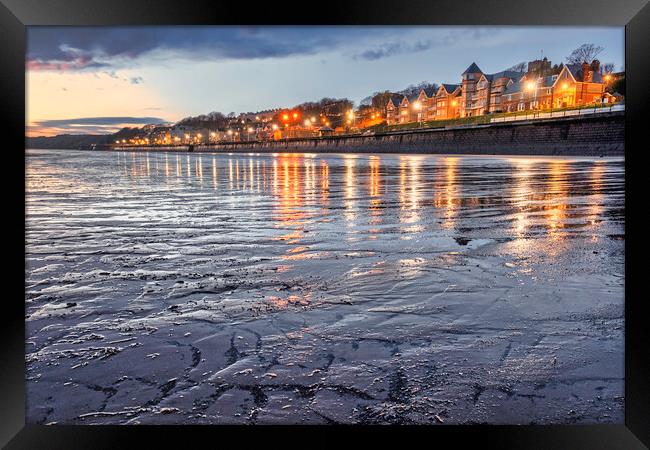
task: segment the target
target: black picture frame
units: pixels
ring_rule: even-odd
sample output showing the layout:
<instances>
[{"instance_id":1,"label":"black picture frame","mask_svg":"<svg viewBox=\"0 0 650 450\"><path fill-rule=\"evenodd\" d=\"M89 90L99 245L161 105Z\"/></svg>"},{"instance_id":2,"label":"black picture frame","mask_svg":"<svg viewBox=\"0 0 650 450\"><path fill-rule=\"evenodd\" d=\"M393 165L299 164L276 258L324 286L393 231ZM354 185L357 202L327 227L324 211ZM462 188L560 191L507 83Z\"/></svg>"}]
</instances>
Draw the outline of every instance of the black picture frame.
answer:
<instances>
[{"instance_id":1,"label":"black picture frame","mask_svg":"<svg viewBox=\"0 0 650 450\"><path fill-rule=\"evenodd\" d=\"M3 36L0 42L2 119L6 131L2 141L6 168L3 177L6 211L4 224L10 232L6 243L5 276L9 290L3 290L0 366L3 405L0 409L0 444L9 448L119 448L130 446L136 436L159 441L176 446L187 445L189 438L211 436L213 445L225 443L224 434L236 434L238 445L244 445L261 432L229 427L98 427L25 425L25 363L24 304L19 298L24 295L24 271L17 262L25 258L24 154L18 150L25 142L25 69L26 27L36 25L76 25L99 26L137 25L244 24L519 25L625 26L626 113L625 184L626 195L625 338L625 425L569 426L464 426L408 427L409 439L423 438L432 445L443 446L445 441L453 443L454 449L473 441L482 448L617 449L638 449L650 446L650 361L644 347L648 334L644 310L645 292L643 281L645 266L641 262L644 255L641 216L645 209L643 203L644 137L648 121L647 109L650 104L646 79L650 71L650 6L646 0L536 0L498 1L494 0L412 1L397 2L385 0L315 3L309 8L304 1L252 3L200 0L112 0L0 0L0 28ZM381 441L397 437L404 443L404 427L396 434L396 429L352 427L356 436ZM303 445L322 437L322 443L335 444L329 427L302 429L298 432ZM262 427L261 434L287 434L285 427Z\"/></svg>"}]
</instances>

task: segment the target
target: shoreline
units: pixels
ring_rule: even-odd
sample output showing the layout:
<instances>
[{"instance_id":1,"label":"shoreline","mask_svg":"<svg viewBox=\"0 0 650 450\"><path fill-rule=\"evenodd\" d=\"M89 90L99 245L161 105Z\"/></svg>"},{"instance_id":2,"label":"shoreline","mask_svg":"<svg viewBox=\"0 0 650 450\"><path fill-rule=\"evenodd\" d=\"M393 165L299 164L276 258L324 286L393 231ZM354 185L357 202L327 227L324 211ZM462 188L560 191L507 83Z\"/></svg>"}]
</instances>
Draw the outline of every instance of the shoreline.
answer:
<instances>
[{"instance_id":1,"label":"shoreline","mask_svg":"<svg viewBox=\"0 0 650 450\"><path fill-rule=\"evenodd\" d=\"M369 135L351 135L314 138L301 138L273 141L236 142L200 145L162 146L111 146L100 151L166 151L188 153L330 153L452 155L529 156L624 156L625 124L623 113L604 113L597 116L544 119L471 126L412 130Z\"/></svg>"}]
</instances>

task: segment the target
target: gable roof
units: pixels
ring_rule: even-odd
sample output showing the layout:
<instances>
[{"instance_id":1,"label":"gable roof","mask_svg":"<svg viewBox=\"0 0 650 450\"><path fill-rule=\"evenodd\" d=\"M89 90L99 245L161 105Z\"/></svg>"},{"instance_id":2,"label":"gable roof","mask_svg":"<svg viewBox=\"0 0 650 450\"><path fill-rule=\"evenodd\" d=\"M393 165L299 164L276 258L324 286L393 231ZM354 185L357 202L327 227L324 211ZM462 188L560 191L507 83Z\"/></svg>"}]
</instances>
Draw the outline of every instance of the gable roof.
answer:
<instances>
[{"instance_id":1,"label":"gable roof","mask_svg":"<svg viewBox=\"0 0 650 450\"><path fill-rule=\"evenodd\" d=\"M526 74L524 72L520 72L509 70L505 70L503 71L492 74L485 74L485 77L490 81L492 81L501 78L509 78L518 81Z\"/></svg>"},{"instance_id":2,"label":"gable roof","mask_svg":"<svg viewBox=\"0 0 650 450\"><path fill-rule=\"evenodd\" d=\"M563 64L570 72L576 81L583 82L584 80L584 75L582 69L582 64ZM597 83L601 83L603 82L602 78L602 74L599 72L593 72L592 81L590 82Z\"/></svg>"},{"instance_id":3,"label":"gable roof","mask_svg":"<svg viewBox=\"0 0 650 450\"><path fill-rule=\"evenodd\" d=\"M452 94L455 90L459 88L461 86L458 84L450 84L445 83L441 84L440 88L444 89L447 93L448 94Z\"/></svg>"},{"instance_id":4,"label":"gable roof","mask_svg":"<svg viewBox=\"0 0 650 450\"><path fill-rule=\"evenodd\" d=\"M392 101L393 106L396 107L401 103L403 96L404 95L392 93L390 96L389 101L390 104Z\"/></svg>"},{"instance_id":5,"label":"gable roof","mask_svg":"<svg viewBox=\"0 0 650 450\"><path fill-rule=\"evenodd\" d=\"M427 87L429 88L425 88L421 89L420 94L423 90L425 94L425 95L430 98L434 96L438 90L433 87Z\"/></svg>"},{"instance_id":6,"label":"gable roof","mask_svg":"<svg viewBox=\"0 0 650 450\"><path fill-rule=\"evenodd\" d=\"M407 99L409 103L410 103L417 100L419 96L419 92L417 93L415 93L408 96L405 96Z\"/></svg>"},{"instance_id":7,"label":"gable roof","mask_svg":"<svg viewBox=\"0 0 650 450\"><path fill-rule=\"evenodd\" d=\"M482 73L481 69L477 66L475 62L474 62L460 75L463 75L467 73Z\"/></svg>"},{"instance_id":8,"label":"gable roof","mask_svg":"<svg viewBox=\"0 0 650 450\"><path fill-rule=\"evenodd\" d=\"M522 82L520 81L515 81L510 85L506 87L502 93L502 95L504 95L516 93L520 92L522 89Z\"/></svg>"}]
</instances>

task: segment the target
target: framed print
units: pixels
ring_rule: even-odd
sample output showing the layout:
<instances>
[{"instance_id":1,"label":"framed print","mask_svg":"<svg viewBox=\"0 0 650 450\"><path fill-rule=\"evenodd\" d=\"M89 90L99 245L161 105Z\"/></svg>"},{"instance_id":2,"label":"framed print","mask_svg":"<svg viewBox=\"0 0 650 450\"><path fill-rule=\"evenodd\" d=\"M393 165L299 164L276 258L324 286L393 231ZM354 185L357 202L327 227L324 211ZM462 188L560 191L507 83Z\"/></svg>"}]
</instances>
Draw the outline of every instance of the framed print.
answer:
<instances>
[{"instance_id":1,"label":"framed print","mask_svg":"<svg viewBox=\"0 0 650 450\"><path fill-rule=\"evenodd\" d=\"M648 444L648 365L644 327L640 221L647 68L649 6L642 0L618 2L505 2L493 5L423 3L281 4L240 5L208 2L3 1L3 93L7 131L9 230L9 259L24 259L23 283L15 263L6 270L11 294L5 300L3 444L10 448L113 448L171 425L168 446L190 433L276 434L349 430L380 439L407 430L452 443L499 448L645 448Z\"/></svg>"}]
</instances>

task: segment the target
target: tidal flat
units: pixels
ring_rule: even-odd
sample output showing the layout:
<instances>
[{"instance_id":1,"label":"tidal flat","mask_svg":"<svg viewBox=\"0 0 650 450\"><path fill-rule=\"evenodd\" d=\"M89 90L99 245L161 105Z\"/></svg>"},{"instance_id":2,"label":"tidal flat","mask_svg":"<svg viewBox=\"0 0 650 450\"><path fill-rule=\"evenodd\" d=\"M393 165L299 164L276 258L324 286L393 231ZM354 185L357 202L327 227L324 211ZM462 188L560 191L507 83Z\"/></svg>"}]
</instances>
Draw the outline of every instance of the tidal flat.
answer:
<instances>
[{"instance_id":1,"label":"tidal flat","mask_svg":"<svg viewBox=\"0 0 650 450\"><path fill-rule=\"evenodd\" d=\"M27 422L39 424L477 424L624 423L624 158L299 154L191 154L28 150L26 154L26 338Z\"/></svg>"}]
</instances>

